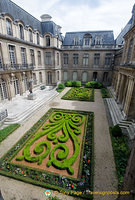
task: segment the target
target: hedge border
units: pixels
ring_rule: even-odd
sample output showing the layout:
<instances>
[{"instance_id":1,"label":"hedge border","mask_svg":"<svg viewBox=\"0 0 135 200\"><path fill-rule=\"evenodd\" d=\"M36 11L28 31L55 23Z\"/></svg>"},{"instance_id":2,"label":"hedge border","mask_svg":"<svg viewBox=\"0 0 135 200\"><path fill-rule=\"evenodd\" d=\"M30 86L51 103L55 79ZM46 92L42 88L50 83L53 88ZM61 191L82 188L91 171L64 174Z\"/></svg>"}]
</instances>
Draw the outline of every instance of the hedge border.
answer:
<instances>
[{"instance_id":1,"label":"hedge border","mask_svg":"<svg viewBox=\"0 0 135 200\"><path fill-rule=\"evenodd\" d=\"M15 164L10 163L10 162L15 155L20 151L26 143L35 133L44 123L49 117L49 116L52 112L59 111L70 113L76 113L83 114L88 116L88 120L85 128L86 128L86 134L85 138L84 136L85 140L87 135L88 136L91 137L90 142L90 148L91 152L90 159L90 175L91 173L90 180L90 184L89 182L90 187L90 191L94 190L93 189L93 179L94 173L93 173L94 153L94 148L93 146L94 142L94 138L93 136L94 132L93 127L94 129L93 122L94 118L94 114L93 112L77 111L73 110L57 109L51 108L30 130L26 132L26 133L12 148L12 149L7 152L0 160L0 174L11 177L18 180L18 179L32 184L37 185L44 187L50 188L51 189L58 190L59 192L63 191L64 192L66 191L70 194L68 195L77 196L79 195L73 193L73 190L64 188L60 188L62 187L56 185L52 185L46 182L46 183L30 178L15 174L12 174L8 172L10 170L6 169L5 168L5 172L2 168L2 162L4 161L6 166L10 165L13 167L18 167L23 169L24 170L31 170L33 173L42 172L46 173L47 176L49 176L49 172L47 172L44 170L39 170L21 165ZM92 199L92 195L86 191L85 191L79 196L82 197ZM69 177L63 176L66 177L67 182L68 181L81 181L82 179L82 177L76 179ZM83 170L83 161L84 159L81 154L82 161L81 159L81 165L80 170L84 171ZM56 178L61 177L54 173L51 173L50 177L51 176L56 176ZM85 142L87 141L83 140L85 141L81 144L85 146ZM21 143L21 145L20 146L16 146ZM80 171L79 174L81 174L82 175ZM75 191L75 193L77 192L79 191ZM8 155L9 157L9 158L7 157Z\"/></svg>"}]
</instances>

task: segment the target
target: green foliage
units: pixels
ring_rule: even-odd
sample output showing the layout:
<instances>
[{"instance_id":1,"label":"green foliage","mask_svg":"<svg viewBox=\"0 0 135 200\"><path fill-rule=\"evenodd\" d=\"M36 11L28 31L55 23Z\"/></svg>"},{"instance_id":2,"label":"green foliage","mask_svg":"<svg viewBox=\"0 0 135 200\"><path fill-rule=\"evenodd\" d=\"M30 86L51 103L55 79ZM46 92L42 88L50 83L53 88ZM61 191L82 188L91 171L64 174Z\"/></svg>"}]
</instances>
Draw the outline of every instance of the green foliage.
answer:
<instances>
[{"instance_id":1,"label":"green foliage","mask_svg":"<svg viewBox=\"0 0 135 200\"><path fill-rule=\"evenodd\" d=\"M59 83L58 85L58 89L64 89L65 87L63 83Z\"/></svg>"},{"instance_id":2,"label":"green foliage","mask_svg":"<svg viewBox=\"0 0 135 200\"><path fill-rule=\"evenodd\" d=\"M120 125L115 125L117 126L114 126L111 130L112 135L115 137L121 137L122 135L122 131L120 127L118 126Z\"/></svg>"},{"instance_id":3,"label":"green foliage","mask_svg":"<svg viewBox=\"0 0 135 200\"><path fill-rule=\"evenodd\" d=\"M56 197L49 197L48 200L62 200L60 199L59 198L55 196Z\"/></svg>"},{"instance_id":4,"label":"green foliage","mask_svg":"<svg viewBox=\"0 0 135 200\"><path fill-rule=\"evenodd\" d=\"M101 92L102 98L109 98L110 96L108 90L105 88L101 88Z\"/></svg>"},{"instance_id":5,"label":"green foliage","mask_svg":"<svg viewBox=\"0 0 135 200\"><path fill-rule=\"evenodd\" d=\"M98 89L102 87L102 84L96 81L90 81L92 82L88 82L85 84L86 88L91 88Z\"/></svg>"},{"instance_id":6,"label":"green foliage","mask_svg":"<svg viewBox=\"0 0 135 200\"><path fill-rule=\"evenodd\" d=\"M75 87L81 87L81 82L79 81L72 81L72 86Z\"/></svg>"},{"instance_id":7,"label":"green foliage","mask_svg":"<svg viewBox=\"0 0 135 200\"><path fill-rule=\"evenodd\" d=\"M85 88L73 88L69 90L62 98L62 99L69 100L73 100L88 101L94 101L94 90Z\"/></svg>"},{"instance_id":8,"label":"green foliage","mask_svg":"<svg viewBox=\"0 0 135 200\"><path fill-rule=\"evenodd\" d=\"M68 87L72 87L72 81L69 81L69 80L65 82L65 86Z\"/></svg>"},{"instance_id":9,"label":"green foliage","mask_svg":"<svg viewBox=\"0 0 135 200\"><path fill-rule=\"evenodd\" d=\"M20 127L20 124L14 124L10 125L7 127L1 130L0 131L0 142L1 142L9 135L13 132L19 127Z\"/></svg>"},{"instance_id":10,"label":"green foliage","mask_svg":"<svg viewBox=\"0 0 135 200\"><path fill-rule=\"evenodd\" d=\"M115 159L116 167L118 179L118 188L120 189L121 187L125 172L125 171L127 164L128 159L130 154L130 152L126 139L126 137L118 131L119 132L115 135L116 132L113 132L114 129L119 130L119 128L115 126L115 128L110 128L111 137L112 141L113 150Z\"/></svg>"}]
</instances>

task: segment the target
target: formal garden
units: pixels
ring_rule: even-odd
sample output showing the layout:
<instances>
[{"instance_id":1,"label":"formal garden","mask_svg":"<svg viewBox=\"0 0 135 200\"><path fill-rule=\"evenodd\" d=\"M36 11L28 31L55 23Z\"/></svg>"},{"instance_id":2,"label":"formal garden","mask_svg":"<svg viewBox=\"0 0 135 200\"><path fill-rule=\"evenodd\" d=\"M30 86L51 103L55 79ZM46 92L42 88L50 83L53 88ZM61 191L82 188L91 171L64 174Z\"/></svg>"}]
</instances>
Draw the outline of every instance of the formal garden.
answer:
<instances>
[{"instance_id":1,"label":"formal garden","mask_svg":"<svg viewBox=\"0 0 135 200\"><path fill-rule=\"evenodd\" d=\"M0 163L0 174L14 178L26 182L61 192L67 192L67 194L92 199L91 191L93 190L93 171L94 165L93 154L93 125L94 115L92 112L76 111L71 110L55 109L52 108L22 137L16 145L15 145L1 158Z\"/></svg>"}]
</instances>

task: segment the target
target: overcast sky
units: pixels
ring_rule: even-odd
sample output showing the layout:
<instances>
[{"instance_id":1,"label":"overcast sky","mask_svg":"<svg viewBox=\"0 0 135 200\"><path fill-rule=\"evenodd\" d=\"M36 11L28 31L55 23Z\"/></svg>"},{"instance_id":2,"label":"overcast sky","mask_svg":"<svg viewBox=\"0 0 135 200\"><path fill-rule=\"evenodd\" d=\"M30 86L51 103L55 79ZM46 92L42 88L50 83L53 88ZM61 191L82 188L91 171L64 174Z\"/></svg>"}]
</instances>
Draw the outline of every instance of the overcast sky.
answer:
<instances>
[{"instance_id":1,"label":"overcast sky","mask_svg":"<svg viewBox=\"0 0 135 200\"><path fill-rule=\"evenodd\" d=\"M40 20L40 16L43 14L47 14L51 15L54 22L62 27L62 31L63 35L67 32L73 31L102 30L113 30L115 38L117 37L121 30L124 27L131 17L132 8L134 4L134 0L11 0L15 3L27 11L35 17Z\"/></svg>"}]
</instances>

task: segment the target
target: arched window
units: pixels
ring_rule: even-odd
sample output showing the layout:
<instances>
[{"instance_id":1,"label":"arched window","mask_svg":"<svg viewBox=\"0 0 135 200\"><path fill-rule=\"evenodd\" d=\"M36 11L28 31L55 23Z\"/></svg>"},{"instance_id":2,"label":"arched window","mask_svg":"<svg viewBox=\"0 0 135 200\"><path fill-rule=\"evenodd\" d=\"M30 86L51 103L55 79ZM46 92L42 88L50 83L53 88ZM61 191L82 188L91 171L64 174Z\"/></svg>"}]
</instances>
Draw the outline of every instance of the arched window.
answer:
<instances>
[{"instance_id":1,"label":"arched window","mask_svg":"<svg viewBox=\"0 0 135 200\"><path fill-rule=\"evenodd\" d=\"M42 83L42 72L39 72L39 83Z\"/></svg>"},{"instance_id":2,"label":"arched window","mask_svg":"<svg viewBox=\"0 0 135 200\"><path fill-rule=\"evenodd\" d=\"M13 35L12 28L11 20L8 18L6 18L6 24L7 34L9 35Z\"/></svg>"},{"instance_id":3,"label":"arched window","mask_svg":"<svg viewBox=\"0 0 135 200\"><path fill-rule=\"evenodd\" d=\"M82 75L82 82L87 82L87 72L83 72Z\"/></svg>"},{"instance_id":4,"label":"arched window","mask_svg":"<svg viewBox=\"0 0 135 200\"><path fill-rule=\"evenodd\" d=\"M13 78L14 87L15 95L19 94L20 92L19 85L19 81L17 77L15 75Z\"/></svg>"},{"instance_id":5,"label":"arched window","mask_svg":"<svg viewBox=\"0 0 135 200\"><path fill-rule=\"evenodd\" d=\"M29 29L29 41L32 42L33 42L33 34L31 29Z\"/></svg>"},{"instance_id":6,"label":"arched window","mask_svg":"<svg viewBox=\"0 0 135 200\"><path fill-rule=\"evenodd\" d=\"M46 36L46 46L50 46L50 36Z\"/></svg>"},{"instance_id":7,"label":"arched window","mask_svg":"<svg viewBox=\"0 0 135 200\"><path fill-rule=\"evenodd\" d=\"M20 23L19 25L19 29L20 39L24 39L24 32L23 27Z\"/></svg>"},{"instance_id":8,"label":"arched window","mask_svg":"<svg viewBox=\"0 0 135 200\"><path fill-rule=\"evenodd\" d=\"M73 72L73 81L76 81L77 79L77 72Z\"/></svg>"},{"instance_id":9,"label":"arched window","mask_svg":"<svg viewBox=\"0 0 135 200\"><path fill-rule=\"evenodd\" d=\"M93 81L97 81L97 72L93 72Z\"/></svg>"},{"instance_id":10,"label":"arched window","mask_svg":"<svg viewBox=\"0 0 135 200\"><path fill-rule=\"evenodd\" d=\"M5 81L2 79L0 79L0 101L4 101L3 100L8 98L7 90L7 86Z\"/></svg>"}]
</instances>

